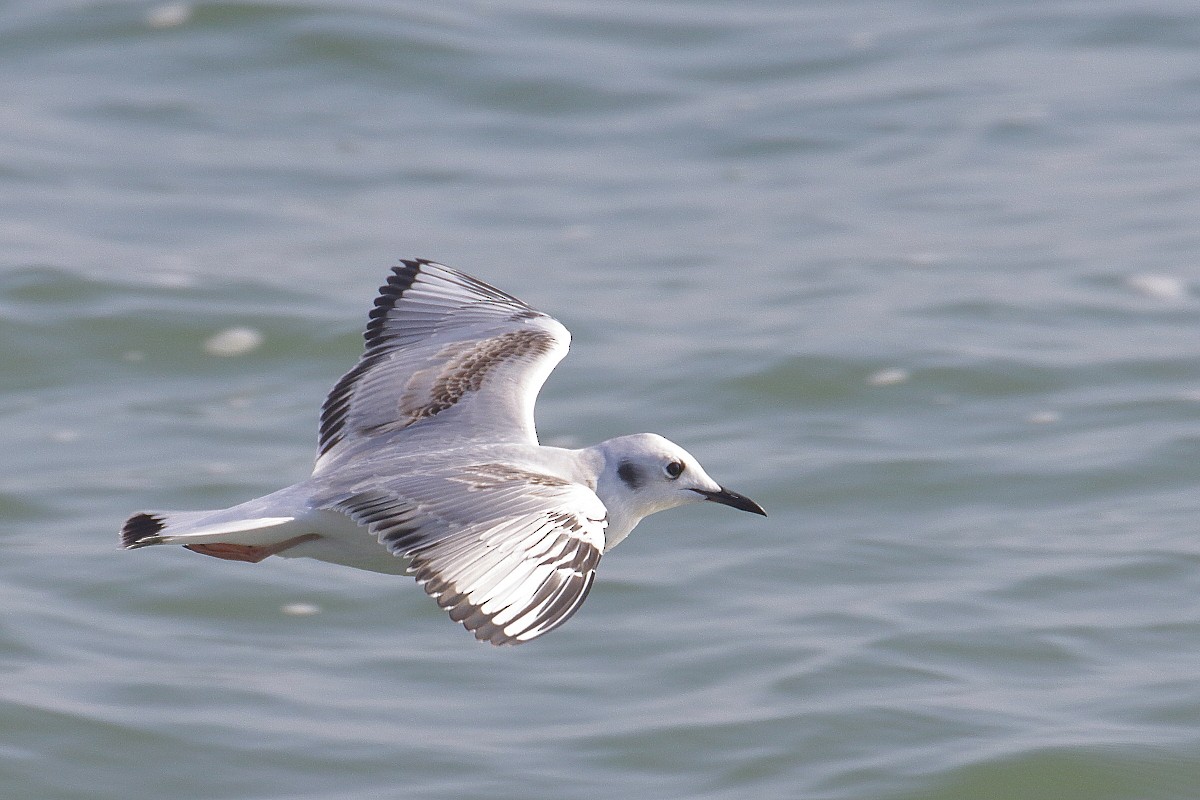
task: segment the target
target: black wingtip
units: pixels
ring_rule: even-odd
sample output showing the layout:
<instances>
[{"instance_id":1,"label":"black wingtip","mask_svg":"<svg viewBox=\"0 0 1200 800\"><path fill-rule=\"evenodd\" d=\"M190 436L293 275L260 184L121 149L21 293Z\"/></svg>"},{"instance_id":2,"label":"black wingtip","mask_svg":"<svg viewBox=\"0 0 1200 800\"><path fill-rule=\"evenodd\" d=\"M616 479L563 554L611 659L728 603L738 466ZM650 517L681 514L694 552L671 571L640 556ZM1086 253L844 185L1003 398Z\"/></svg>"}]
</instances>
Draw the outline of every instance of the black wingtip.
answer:
<instances>
[{"instance_id":1,"label":"black wingtip","mask_svg":"<svg viewBox=\"0 0 1200 800\"><path fill-rule=\"evenodd\" d=\"M153 541L144 541L154 537L165 528L164 519L160 516L144 513L132 515L124 524L120 533L121 546L125 549L133 549L156 543Z\"/></svg>"},{"instance_id":2,"label":"black wingtip","mask_svg":"<svg viewBox=\"0 0 1200 800\"><path fill-rule=\"evenodd\" d=\"M399 265L393 266L387 280L379 289L374 303L374 307L369 314L368 324L363 337L369 346L378 339L386 322L386 318L406 291L410 289L423 266L433 262L423 259L402 259Z\"/></svg>"}]
</instances>

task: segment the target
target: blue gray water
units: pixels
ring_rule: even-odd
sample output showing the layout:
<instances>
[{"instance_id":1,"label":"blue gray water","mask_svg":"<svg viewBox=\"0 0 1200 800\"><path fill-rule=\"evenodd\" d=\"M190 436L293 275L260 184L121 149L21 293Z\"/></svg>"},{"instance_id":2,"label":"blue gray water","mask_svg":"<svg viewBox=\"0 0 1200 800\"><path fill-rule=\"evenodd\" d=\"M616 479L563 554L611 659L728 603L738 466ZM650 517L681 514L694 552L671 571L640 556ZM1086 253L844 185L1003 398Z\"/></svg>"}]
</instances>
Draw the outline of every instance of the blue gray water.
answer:
<instances>
[{"instance_id":1,"label":"blue gray water","mask_svg":"<svg viewBox=\"0 0 1200 800\"><path fill-rule=\"evenodd\" d=\"M33 800L487 798L1131 799L1200 797L1200 15L1194 2L598 2L24 2L0 5L0 608L0 796ZM358 354L367 311L389 265L406 256L432 257L479 275L557 316L575 332L573 352L550 379L538 411L543 441L576 446L626 432L657 430L689 448L718 479L763 503L769 519L706 506L653 516L603 562L590 600L568 625L526 648L491 649L450 623L410 581L314 563L229 564L172 548L119 552L115 531L139 507L223 507L298 480L310 469L320 400Z\"/></svg>"}]
</instances>

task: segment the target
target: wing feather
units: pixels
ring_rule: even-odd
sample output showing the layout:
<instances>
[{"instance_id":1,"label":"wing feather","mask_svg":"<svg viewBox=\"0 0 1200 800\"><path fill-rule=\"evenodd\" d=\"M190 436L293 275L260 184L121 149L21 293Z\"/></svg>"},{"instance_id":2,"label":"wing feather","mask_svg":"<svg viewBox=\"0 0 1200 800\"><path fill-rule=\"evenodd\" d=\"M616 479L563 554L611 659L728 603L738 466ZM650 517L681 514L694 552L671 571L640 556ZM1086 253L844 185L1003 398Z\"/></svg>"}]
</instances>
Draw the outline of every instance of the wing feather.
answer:
<instances>
[{"instance_id":1,"label":"wing feather","mask_svg":"<svg viewBox=\"0 0 1200 800\"><path fill-rule=\"evenodd\" d=\"M364 334L365 350L357 363L334 386L322 408L316 472L321 472L364 440L434 426L439 440L537 443L533 414L536 397L549 374L569 349L570 334L561 323L512 296L449 267L426 260L406 260L394 268L377 296Z\"/></svg>"},{"instance_id":2,"label":"wing feather","mask_svg":"<svg viewBox=\"0 0 1200 800\"><path fill-rule=\"evenodd\" d=\"M321 501L320 507L341 511L367 527L394 555L410 560L407 570L438 604L479 639L500 645L527 642L561 625L579 608L591 587L604 544L607 509L591 489L553 476L520 470L501 464L479 464L392 481L384 488L374 487Z\"/></svg>"}]
</instances>

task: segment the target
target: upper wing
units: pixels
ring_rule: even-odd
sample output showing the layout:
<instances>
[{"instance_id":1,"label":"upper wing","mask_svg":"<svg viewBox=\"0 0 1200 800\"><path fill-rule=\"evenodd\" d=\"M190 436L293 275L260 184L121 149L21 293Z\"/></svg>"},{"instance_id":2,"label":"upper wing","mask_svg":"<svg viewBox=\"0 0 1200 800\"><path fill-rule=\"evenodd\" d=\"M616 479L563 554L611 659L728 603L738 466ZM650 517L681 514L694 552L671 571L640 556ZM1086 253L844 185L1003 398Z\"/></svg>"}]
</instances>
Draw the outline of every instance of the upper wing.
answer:
<instances>
[{"instance_id":1,"label":"upper wing","mask_svg":"<svg viewBox=\"0 0 1200 800\"><path fill-rule=\"evenodd\" d=\"M450 470L445 468L388 482L388 486L370 486L319 502L320 507L341 511L368 529L394 554L411 560L407 570L454 620L460 622L479 639L499 645L530 641L562 624L580 607L590 589L603 548L607 509L589 488L551 476L496 463L480 463Z\"/></svg>"},{"instance_id":2,"label":"upper wing","mask_svg":"<svg viewBox=\"0 0 1200 800\"><path fill-rule=\"evenodd\" d=\"M317 473L357 439L391 434L415 425L439 425L439 440L486 438L490 441L537 443L533 414L536 396L551 371L568 351L570 334L561 323L485 283L443 265L425 260L406 260L394 268L376 300L364 336L367 345L359 361L334 387L322 407L317 466Z\"/></svg>"}]
</instances>

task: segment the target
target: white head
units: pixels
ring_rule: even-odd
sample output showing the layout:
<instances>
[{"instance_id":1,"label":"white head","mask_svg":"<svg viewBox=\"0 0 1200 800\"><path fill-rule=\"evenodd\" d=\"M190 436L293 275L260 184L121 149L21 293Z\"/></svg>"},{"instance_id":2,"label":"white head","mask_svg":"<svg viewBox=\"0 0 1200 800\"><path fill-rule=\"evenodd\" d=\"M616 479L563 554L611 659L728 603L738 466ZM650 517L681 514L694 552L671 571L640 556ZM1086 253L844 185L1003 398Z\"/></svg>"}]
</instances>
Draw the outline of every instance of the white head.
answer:
<instances>
[{"instance_id":1,"label":"white head","mask_svg":"<svg viewBox=\"0 0 1200 800\"><path fill-rule=\"evenodd\" d=\"M765 516L765 512L757 503L742 495L724 488L708 476L697 460L681 447L656 434L644 433L610 439L596 446L604 458L604 465L597 483L597 493L609 511L609 527L606 533L608 549L623 539L642 518L656 512L697 501L711 501Z\"/></svg>"}]
</instances>

